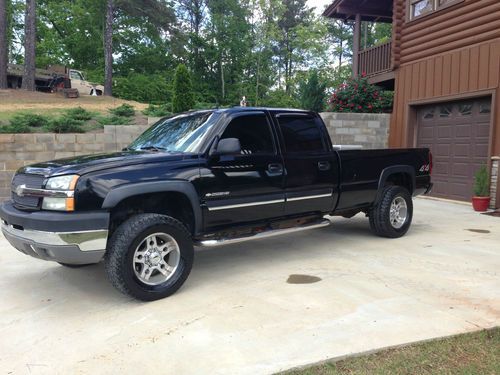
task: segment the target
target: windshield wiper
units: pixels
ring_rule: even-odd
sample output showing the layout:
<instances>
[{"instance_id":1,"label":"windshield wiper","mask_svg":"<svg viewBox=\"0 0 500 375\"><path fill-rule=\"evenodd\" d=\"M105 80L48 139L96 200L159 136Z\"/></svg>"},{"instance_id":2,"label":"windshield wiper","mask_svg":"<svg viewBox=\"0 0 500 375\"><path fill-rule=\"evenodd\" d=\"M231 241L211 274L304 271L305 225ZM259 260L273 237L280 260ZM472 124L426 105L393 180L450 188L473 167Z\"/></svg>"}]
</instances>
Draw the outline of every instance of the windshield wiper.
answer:
<instances>
[{"instance_id":1,"label":"windshield wiper","mask_svg":"<svg viewBox=\"0 0 500 375\"><path fill-rule=\"evenodd\" d=\"M166 151L167 149L163 147L155 146L144 146L139 148L141 150L160 151Z\"/></svg>"}]
</instances>

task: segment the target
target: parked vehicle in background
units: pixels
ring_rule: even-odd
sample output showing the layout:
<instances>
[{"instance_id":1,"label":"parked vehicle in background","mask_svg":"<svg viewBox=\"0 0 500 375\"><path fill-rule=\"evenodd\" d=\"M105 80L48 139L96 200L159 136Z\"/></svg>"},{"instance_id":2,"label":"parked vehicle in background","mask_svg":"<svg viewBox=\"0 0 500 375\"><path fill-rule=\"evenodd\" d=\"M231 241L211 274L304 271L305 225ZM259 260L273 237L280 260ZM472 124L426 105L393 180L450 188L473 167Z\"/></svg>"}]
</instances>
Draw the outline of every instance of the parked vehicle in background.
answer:
<instances>
[{"instance_id":1,"label":"parked vehicle in background","mask_svg":"<svg viewBox=\"0 0 500 375\"><path fill-rule=\"evenodd\" d=\"M63 66L57 65L50 65L45 69L36 69L35 74L35 83L37 91L48 92L54 92L70 88L78 90L79 95L93 95L98 96L102 95L105 88L101 85L88 82L85 78L83 72ZM21 88L24 69L24 65L14 64L8 64L8 73L7 77L8 83L8 87L14 89Z\"/></svg>"},{"instance_id":2,"label":"parked vehicle in background","mask_svg":"<svg viewBox=\"0 0 500 375\"><path fill-rule=\"evenodd\" d=\"M183 284L190 272L194 255L193 246L209 247L330 225L324 215L335 215L349 218L361 212L368 216L371 229L377 235L390 238L402 237L411 226L413 210L412 196L430 192L432 161L429 149L341 150L333 147L324 123L317 113L298 110L238 107L234 108L191 112L160 120L122 152L75 157L35 164L21 168L12 180L12 200L0 206L3 233L14 247L25 254L42 259L56 261L71 267L105 261L105 269L112 284L122 292L142 300L155 300L172 294Z\"/></svg>"},{"instance_id":3,"label":"parked vehicle in background","mask_svg":"<svg viewBox=\"0 0 500 375\"><path fill-rule=\"evenodd\" d=\"M103 95L104 90L104 86L92 83L86 80L82 72L74 69L69 69L68 72L71 83L71 88L75 88L79 91L80 95L86 95L99 96Z\"/></svg>"}]
</instances>

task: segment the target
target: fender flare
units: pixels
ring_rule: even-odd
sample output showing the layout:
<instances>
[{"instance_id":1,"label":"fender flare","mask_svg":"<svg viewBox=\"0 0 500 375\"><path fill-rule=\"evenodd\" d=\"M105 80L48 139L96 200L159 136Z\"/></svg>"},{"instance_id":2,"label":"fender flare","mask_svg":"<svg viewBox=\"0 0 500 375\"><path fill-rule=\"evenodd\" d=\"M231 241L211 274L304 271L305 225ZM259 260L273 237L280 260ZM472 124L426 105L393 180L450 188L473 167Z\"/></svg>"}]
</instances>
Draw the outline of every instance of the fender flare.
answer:
<instances>
[{"instance_id":1,"label":"fender flare","mask_svg":"<svg viewBox=\"0 0 500 375\"><path fill-rule=\"evenodd\" d=\"M416 177L415 170L412 166L406 165L396 165L383 169L379 178L377 193L374 205L378 204L378 203L382 197L383 186L384 187L387 180L391 175L398 174L406 174L410 176L411 189L410 194L412 195L415 190L416 186Z\"/></svg>"},{"instance_id":2,"label":"fender flare","mask_svg":"<svg viewBox=\"0 0 500 375\"><path fill-rule=\"evenodd\" d=\"M193 185L187 181L155 181L153 182L143 182L124 185L111 189L106 196L102 205L102 209L110 209L114 207L119 203L127 198L139 195L151 193L162 193L175 192L183 194L189 199L194 216L195 227L194 229L195 235L201 233L202 223L202 213L198 195Z\"/></svg>"}]
</instances>

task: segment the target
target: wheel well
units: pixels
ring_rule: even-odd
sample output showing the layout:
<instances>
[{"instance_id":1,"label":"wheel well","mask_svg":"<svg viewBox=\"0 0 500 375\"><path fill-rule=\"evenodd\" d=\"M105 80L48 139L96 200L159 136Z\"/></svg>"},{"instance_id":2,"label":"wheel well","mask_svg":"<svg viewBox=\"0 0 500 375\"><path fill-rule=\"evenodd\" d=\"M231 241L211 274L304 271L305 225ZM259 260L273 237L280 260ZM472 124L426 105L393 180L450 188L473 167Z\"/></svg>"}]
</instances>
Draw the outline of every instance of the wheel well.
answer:
<instances>
[{"instance_id":1,"label":"wheel well","mask_svg":"<svg viewBox=\"0 0 500 375\"><path fill-rule=\"evenodd\" d=\"M401 186L406 188L411 195L413 192L413 184L411 176L407 173L395 173L388 176L388 177L385 182L385 186L393 185L396 186Z\"/></svg>"},{"instance_id":2,"label":"wheel well","mask_svg":"<svg viewBox=\"0 0 500 375\"><path fill-rule=\"evenodd\" d=\"M189 232L194 234L195 228L195 222L193 210L187 196L179 192L168 192L164 193L154 193L138 195L126 198L120 202L111 210L110 227L110 236L117 227L133 215L143 213L153 213L167 215L176 219L185 225Z\"/></svg>"}]
</instances>

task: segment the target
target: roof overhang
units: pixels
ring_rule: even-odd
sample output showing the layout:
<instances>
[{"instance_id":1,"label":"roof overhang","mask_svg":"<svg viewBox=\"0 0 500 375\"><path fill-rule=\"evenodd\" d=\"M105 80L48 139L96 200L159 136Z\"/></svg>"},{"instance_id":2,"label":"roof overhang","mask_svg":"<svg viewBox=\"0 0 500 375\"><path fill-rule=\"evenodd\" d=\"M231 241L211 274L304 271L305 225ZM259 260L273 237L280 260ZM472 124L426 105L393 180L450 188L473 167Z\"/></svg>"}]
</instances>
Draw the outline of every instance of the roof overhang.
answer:
<instances>
[{"instance_id":1,"label":"roof overhang","mask_svg":"<svg viewBox=\"0 0 500 375\"><path fill-rule=\"evenodd\" d=\"M347 20L354 20L357 13L360 14L363 21L379 22L392 23L393 9L393 0L334 0L333 3L322 13L326 17Z\"/></svg>"}]
</instances>

